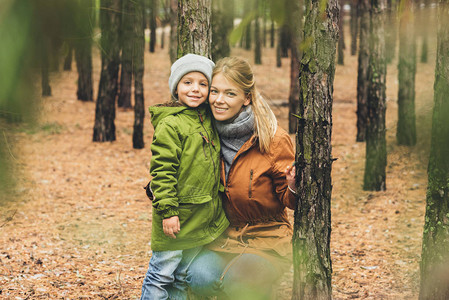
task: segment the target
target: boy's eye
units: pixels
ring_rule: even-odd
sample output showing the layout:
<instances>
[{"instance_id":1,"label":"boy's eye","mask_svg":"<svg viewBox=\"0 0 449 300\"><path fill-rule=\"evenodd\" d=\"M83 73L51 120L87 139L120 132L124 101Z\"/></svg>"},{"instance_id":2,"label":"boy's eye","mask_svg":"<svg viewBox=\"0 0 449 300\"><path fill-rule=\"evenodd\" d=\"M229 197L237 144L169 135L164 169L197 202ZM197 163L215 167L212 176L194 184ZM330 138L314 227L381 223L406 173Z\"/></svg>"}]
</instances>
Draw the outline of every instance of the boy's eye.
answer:
<instances>
[{"instance_id":1,"label":"boy's eye","mask_svg":"<svg viewBox=\"0 0 449 300\"><path fill-rule=\"evenodd\" d=\"M191 82L187 80L183 82L185 83L183 84L190 84Z\"/></svg>"},{"instance_id":2,"label":"boy's eye","mask_svg":"<svg viewBox=\"0 0 449 300\"><path fill-rule=\"evenodd\" d=\"M209 85L205 83L201 83L202 86L206 86L207 87Z\"/></svg>"}]
</instances>

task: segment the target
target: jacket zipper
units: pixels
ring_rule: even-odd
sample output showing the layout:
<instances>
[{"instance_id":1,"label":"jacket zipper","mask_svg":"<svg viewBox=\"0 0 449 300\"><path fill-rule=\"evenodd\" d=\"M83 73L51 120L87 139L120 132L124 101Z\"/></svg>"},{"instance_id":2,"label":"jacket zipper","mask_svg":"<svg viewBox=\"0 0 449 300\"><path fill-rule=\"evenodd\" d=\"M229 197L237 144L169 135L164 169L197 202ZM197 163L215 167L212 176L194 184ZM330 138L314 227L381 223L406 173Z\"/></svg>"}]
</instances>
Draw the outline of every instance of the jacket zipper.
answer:
<instances>
[{"instance_id":1,"label":"jacket zipper","mask_svg":"<svg viewBox=\"0 0 449 300\"><path fill-rule=\"evenodd\" d=\"M249 197L251 200L252 196L252 187L253 173L253 169L250 170L250 174L249 189Z\"/></svg>"}]
</instances>

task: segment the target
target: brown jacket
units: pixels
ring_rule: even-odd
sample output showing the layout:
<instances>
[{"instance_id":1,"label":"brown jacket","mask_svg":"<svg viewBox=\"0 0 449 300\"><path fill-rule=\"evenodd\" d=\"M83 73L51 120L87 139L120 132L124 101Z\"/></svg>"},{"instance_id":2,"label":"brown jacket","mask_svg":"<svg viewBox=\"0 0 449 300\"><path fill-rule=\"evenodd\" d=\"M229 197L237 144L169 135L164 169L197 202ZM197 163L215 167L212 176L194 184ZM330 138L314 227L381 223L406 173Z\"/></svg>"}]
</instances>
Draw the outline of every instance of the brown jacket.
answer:
<instances>
[{"instance_id":1,"label":"brown jacket","mask_svg":"<svg viewBox=\"0 0 449 300\"><path fill-rule=\"evenodd\" d=\"M236 155L230 168L227 181L223 181L225 177L223 161L221 178L225 187L223 205L227 216L230 222L230 226L222 237L211 246L212 250L237 253L249 252L270 257L276 256L282 259L289 259L291 252L291 245L292 229L287 217L286 208L294 209L296 201L295 195L289 190L284 172L287 166L292 164L295 158L292 142L288 134L279 127L270 145L269 153L261 153L255 136L251 137L241 148Z\"/></svg>"}]
</instances>

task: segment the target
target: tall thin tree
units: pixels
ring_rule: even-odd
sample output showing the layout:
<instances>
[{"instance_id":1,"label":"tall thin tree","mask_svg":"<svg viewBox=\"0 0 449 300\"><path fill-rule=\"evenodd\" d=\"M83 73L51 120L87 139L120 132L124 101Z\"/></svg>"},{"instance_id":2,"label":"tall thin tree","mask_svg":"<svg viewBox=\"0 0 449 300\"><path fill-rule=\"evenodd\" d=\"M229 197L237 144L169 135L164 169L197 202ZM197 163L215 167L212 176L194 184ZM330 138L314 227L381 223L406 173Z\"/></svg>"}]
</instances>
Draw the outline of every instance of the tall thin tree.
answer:
<instances>
[{"instance_id":1,"label":"tall thin tree","mask_svg":"<svg viewBox=\"0 0 449 300\"><path fill-rule=\"evenodd\" d=\"M101 0L100 22L101 32L101 71L95 115L95 121L93 133L93 142L113 141L116 139L115 124L115 100L117 95L118 75L120 60L119 32L121 15L120 13L121 9L120 0Z\"/></svg>"},{"instance_id":2,"label":"tall thin tree","mask_svg":"<svg viewBox=\"0 0 449 300\"><path fill-rule=\"evenodd\" d=\"M144 103L143 83L144 67L144 52L145 46L144 25L144 19L143 8L144 0L134 0L134 8L133 12L135 17L133 24L133 62L134 90L134 98L135 102L134 109L133 143L133 148L138 149L144 148L144 140L143 133L145 112Z\"/></svg>"},{"instance_id":3,"label":"tall thin tree","mask_svg":"<svg viewBox=\"0 0 449 300\"><path fill-rule=\"evenodd\" d=\"M133 63L134 34L134 24L136 16L134 12L134 8L137 3L133 0L122 0L120 35L121 58L120 83L119 93L117 103L119 107L126 108L132 108L131 100L132 88L133 67L134 61Z\"/></svg>"},{"instance_id":4,"label":"tall thin tree","mask_svg":"<svg viewBox=\"0 0 449 300\"><path fill-rule=\"evenodd\" d=\"M414 10L412 0L402 0L399 10L399 49L398 80L398 114L397 131L396 136L398 144L403 145L412 146L416 144L416 128L415 105L415 85L416 63L416 49L414 23Z\"/></svg>"},{"instance_id":5,"label":"tall thin tree","mask_svg":"<svg viewBox=\"0 0 449 300\"><path fill-rule=\"evenodd\" d=\"M344 1L340 0L338 1L340 16L338 19L339 33L339 37L337 49L337 63L340 65L344 65L344 51L345 47L344 32L343 20L344 14L343 6L343 2Z\"/></svg>"},{"instance_id":6,"label":"tall thin tree","mask_svg":"<svg viewBox=\"0 0 449 300\"><path fill-rule=\"evenodd\" d=\"M350 22L351 42L351 55L356 55L357 49L357 41L359 26L359 22L360 18L359 17L359 2L361 1L355 0L351 0L350 13Z\"/></svg>"},{"instance_id":7,"label":"tall thin tree","mask_svg":"<svg viewBox=\"0 0 449 300\"><path fill-rule=\"evenodd\" d=\"M386 128L385 121L386 99L386 65L385 42L385 18L384 14L385 0L371 0L370 17L369 63L368 70L368 96L367 100L368 106L368 122L366 136L366 155L363 190L375 190L377 191L386 189L386 165L387 161L386 144Z\"/></svg>"},{"instance_id":8,"label":"tall thin tree","mask_svg":"<svg viewBox=\"0 0 449 300\"><path fill-rule=\"evenodd\" d=\"M177 15L178 0L167 0L171 3L169 3L170 13L170 33L169 48L169 52L171 63L172 63L177 59L178 37L177 33L178 23L178 13Z\"/></svg>"},{"instance_id":9,"label":"tall thin tree","mask_svg":"<svg viewBox=\"0 0 449 300\"><path fill-rule=\"evenodd\" d=\"M437 54L435 72L434 95L434 104L432 121L431 142L428 169L428 184L426 198L426 208L422 247L421 263L420 268L421 278L419 299L427 300L434 299L449 299L449 183L449 103L448 99L449 89L449 62L448 58L449 48L449 0L440 0L438 10Z\"/></svg>"},{"instance_id":10,"label":"tall thin tree","mask_svg":"<svg viewBox=\"0 0 449 300\"><path fill-rule=\"evenodd\" d=\"M254 0L255 7L254 7L256 14L255 12L254 29L254 36L255 44L254 51L255 64L262 64L262 45L260 27L260 13L259 0Z\"/></svg>"},{"instance_id":11,"label":"tall thin tree","mask_svg":"<svg viewBox=\"0 0 449 300\"><path fill-rule=\"evenodd\" d=\"M178 58L188 53L192 53L205 56L211 58L211 47L212 35L210 19L211 11L211 0L200 0L196 1L182 0L178 0L178 49L177 54Z\"/></svg>"},{"instance_id":12,"label":"tall thin tree","mask_svg":"<svg viewBox=\"0 0 449 300\"><path fill-rule=\"evenodd\" d=\"M95 26L95 17L93 0L81 0L78 2L79 6L76 12L76 25L79 31L79 36L74 42L75 54L75 58L78 74L77 99L83 101L93 101L93 90L92 67L92 33Z\"/></svg>"},{"instance_id":13,"label":"tall thin tree","mask_svg":"<svg viewBox=\"0 0 449 300\"><path fill-rule=\"evenodd\" d=\"M150 0L150 16L149 23L150 31L149 50L151 53L155 53L156 40L157 34L156 36L157 23L156 18L157 20L158 10L158 4L159 0Z\"/></svg>"},{"instance_id":14,"label":"tall thin tree","mask_svg":"<svg viewBox=\"0 0 449 300\"><path fill-rule=\"evenodd\" d=\"M294 272L293 292L292 299L331 299L332 295L331 275L332 271L330 252L331 214L331 171L332 165L331 148L333 85L335 66L336 45L338 38L338 6L336 0L328 0L325 5L319 0L305 0L305 13L304 40L311 41L309 46L304 49L300 64L300 73L299 78L300 94L298 114L298 124L296 146L296 167L298 200L294 218L293 252Z\"/></svg>"},{"instance_id":15,"label":"tall thin tree","mask_svg":"<svg viewBox=\"0 0 449 300\"><path fill-rule=\"evenodd\" d=\"M304 1L300 0L298 1L287 1L287 17L290 21L291 43L290 47L291 53L290 78L289 105L289 133L295 133L297 126L297 118L299 102L299 64L301 55L300 50L300 46L302 39L303 26L302 22L303 16L303 9Z\"/></svg>"},{"instance_id":16,"label":"tall thin tree","mask_svg":"<svg viewBox=\"0 0 449 300\"><path fill-rule=\"evenodd\" d=\"M368 79L369 51L370 17L369 19L371 2L370 0L360 0L359 8L360 18L360 29L358 59L357 91L357 127L356 142L364 142L366 138L366 131L368 119L368 109L367 105L368 93Z\"/></svg>"}]
</instances>

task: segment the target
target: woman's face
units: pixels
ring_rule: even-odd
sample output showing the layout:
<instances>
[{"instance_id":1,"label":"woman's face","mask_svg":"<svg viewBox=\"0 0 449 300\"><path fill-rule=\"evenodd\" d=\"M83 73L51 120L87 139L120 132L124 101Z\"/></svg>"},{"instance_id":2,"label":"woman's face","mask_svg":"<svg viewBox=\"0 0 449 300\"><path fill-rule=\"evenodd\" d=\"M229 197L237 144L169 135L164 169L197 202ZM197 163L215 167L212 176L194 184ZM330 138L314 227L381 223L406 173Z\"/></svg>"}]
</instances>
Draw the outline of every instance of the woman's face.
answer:
<instances>
[{"instance_id":1,"label":"woman's face","mask_svg":"<svg viewBox=\"0 0 449 300\"><path fill-rule=\"evenodd\" d=\"M220 72L213 77L210 91L209 100L210 106L213 114L216 120L221 121L227 121L232 119L236 117L240 112L243 106L246 106L250 104L250 96L245 94L245 93L241 88L229 81L228 81Z\"/></svg>"}]
</instances>

